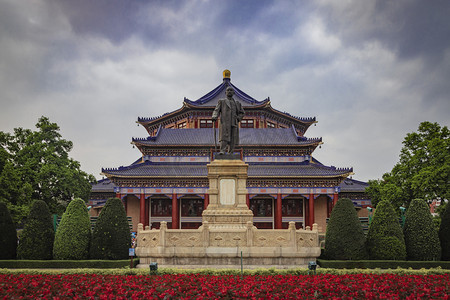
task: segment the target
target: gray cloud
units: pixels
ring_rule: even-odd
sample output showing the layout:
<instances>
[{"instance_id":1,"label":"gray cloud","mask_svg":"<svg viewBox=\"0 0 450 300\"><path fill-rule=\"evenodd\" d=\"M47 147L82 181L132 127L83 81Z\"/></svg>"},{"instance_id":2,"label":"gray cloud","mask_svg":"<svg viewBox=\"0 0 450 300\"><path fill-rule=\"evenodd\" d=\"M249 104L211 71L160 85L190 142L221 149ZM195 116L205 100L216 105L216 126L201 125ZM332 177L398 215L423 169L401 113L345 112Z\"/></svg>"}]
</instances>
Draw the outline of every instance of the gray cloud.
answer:
<instances>
[{"instance_id":1,"label":"gray cloud","mask_svg":"<svg viewBox=\"0 0 450 300\"><path fill-rule=\"evenodd\" d=\"M197 99L221 83L221 71L226 68L232 70L232 82L257 99L270 97L275 108L300 116L317 116L319 123L307 132L309 137L323 136L325 144L314 153L324 164L355 168L355 178L365 180L379 177L397 162L403 136L416 130L421 121L430 120L448 126L450 61L448 7L446 2L397 1L393 2L327 1L305 2L301 1L150 1L36 1L32 2L3 0L0 5L0 99L3 108L0 113L0 130L10 131L15 127L33 127L39 116L45 115L60 125L64 137L74 142L73 157L81 162L84 169L98 177L101 168L130 164L141 154L129 144L132 136L145 136L145 130L134 123L138 116L157 116L181 107L183 98Z\"/></svg>"}]
</instances>

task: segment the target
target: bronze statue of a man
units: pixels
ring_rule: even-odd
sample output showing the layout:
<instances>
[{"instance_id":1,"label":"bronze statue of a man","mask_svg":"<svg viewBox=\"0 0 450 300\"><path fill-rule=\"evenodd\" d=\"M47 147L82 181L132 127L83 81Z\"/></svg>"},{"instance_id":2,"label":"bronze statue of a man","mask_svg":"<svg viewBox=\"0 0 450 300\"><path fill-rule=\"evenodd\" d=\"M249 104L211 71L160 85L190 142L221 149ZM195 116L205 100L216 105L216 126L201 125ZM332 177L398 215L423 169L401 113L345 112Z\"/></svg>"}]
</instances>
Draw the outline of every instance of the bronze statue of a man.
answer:
<instances>
[{"instance_id":1,"label":"bronze statue of a man","mask_svg":"<svg viewBox=\"0 0 450 300\"><path fill-rule=\"evenodd\" d=\"M227 87L226 92L227 98L219 100L217 105L212 115L212 120L215 121L217 120L220 113L220 129L219 134L220 150L220 154L229 153L233 153L235 146L239 144L239 123L244 117L245 113L240 102L233 100L234 91L232 87Z\"/></svg>"}]
</instances>

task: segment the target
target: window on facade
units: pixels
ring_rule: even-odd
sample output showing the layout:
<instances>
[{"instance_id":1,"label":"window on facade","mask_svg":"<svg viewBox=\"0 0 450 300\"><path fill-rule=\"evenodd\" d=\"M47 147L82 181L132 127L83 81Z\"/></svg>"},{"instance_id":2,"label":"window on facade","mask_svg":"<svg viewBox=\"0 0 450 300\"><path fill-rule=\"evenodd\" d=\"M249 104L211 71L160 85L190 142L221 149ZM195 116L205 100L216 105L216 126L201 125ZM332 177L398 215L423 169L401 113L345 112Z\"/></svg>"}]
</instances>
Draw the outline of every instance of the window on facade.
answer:
<instances>
[{"instance_id":1,"label":"window on facade","mask_svg":"<svg viewBox=\"0 0 450 300\"><path fill-rule=\"evenodd\" d=\"M267 122L267 128L276 128L276 124L271 122Z\"/></svg>"},{"instance_id":2,"label":"window on facade","mask_svg":"<svg viewBox=\"0 0 450 300\"><path fill-rule=\"evenodd\" d=\"M254 120L252 119L245 119L241 121L241 128L254 128Z\"/></svg>"},{"instance_id":3,"label":"window on facade","mask_svg":"<svg viewBox=\"0 0 450 300\"><path fill-rule=\"evenodd\" d=\"M212 128L213 126L213 121L211 120L205 119L201 119L200 122L200 128Z\"/></svg>"},{"instance_id":4,"label":"window on facade","mask_svg":"<svg viewBox=\"0 0 450 300\"><path fill-rule=\"evenodd\" d=\"M177 126L177 128L181 129L182 128L186 128L187 127L187 123L186 122L181 122L183 123L179 123Z\"/></svg>"}]
</instances>

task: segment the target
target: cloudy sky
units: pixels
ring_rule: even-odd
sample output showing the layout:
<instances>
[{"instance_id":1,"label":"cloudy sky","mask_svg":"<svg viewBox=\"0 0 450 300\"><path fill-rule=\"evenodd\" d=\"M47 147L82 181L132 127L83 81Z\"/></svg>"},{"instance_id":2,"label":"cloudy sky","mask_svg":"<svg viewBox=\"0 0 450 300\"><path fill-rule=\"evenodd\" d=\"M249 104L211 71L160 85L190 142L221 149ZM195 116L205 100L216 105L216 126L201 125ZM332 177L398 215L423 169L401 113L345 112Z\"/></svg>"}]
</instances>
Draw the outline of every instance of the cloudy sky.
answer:
<instances>
[{"instance_id":1,"label":"cloudy sky","mask_svg":"<svg viewBox=\"0 0 450 300\"><path fill-rule=\"evenodd\" d=\"M449 126L450 96L450 1L362 1L356 0L288 1L137 1L0 0L0 131L12 132L15 127L33 128L39 117L45 115L60 126L64 138L73 141L74 147L71 156L82 163L82 169L101 179L101 167L114 167L131 164L141 153L130 144L131 137L146 137L146 130L135 123L139 116L152 117L180 108L184 97L195 101L221 83L223 69L231 69L233 83L259 101L269 97L274 108L302 117L317 116L318 124L307 131L307 137L323 137L324 145L313 154L322 163L339 167L354 167L354 179L365 180L379 178L397 162L403 139L408 132L416 131L420 122L430 121Z\"/></svg>"}]
</instances>

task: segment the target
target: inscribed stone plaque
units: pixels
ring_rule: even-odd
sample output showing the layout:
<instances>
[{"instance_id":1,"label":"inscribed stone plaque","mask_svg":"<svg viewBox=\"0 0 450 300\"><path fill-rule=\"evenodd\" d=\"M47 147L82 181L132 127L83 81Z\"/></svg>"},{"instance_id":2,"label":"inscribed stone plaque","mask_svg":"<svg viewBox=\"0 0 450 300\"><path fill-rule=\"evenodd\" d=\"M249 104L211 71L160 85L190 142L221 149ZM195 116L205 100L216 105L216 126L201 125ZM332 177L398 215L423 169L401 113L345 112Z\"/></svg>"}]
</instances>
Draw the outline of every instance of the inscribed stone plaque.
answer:
<instances>
[{"instance_id":1,"label":"inscribed stone plaque","mask_svg":"<svg viewBox=\"0 0 450 300\"><path fill-rule=\"evenodd\" d=\"M220 195L219 193L220 200L220 204L225 205L234 205L235 203L235 180L233 179L221 179L220 182Z\"/></svg>"}]
</instances>

